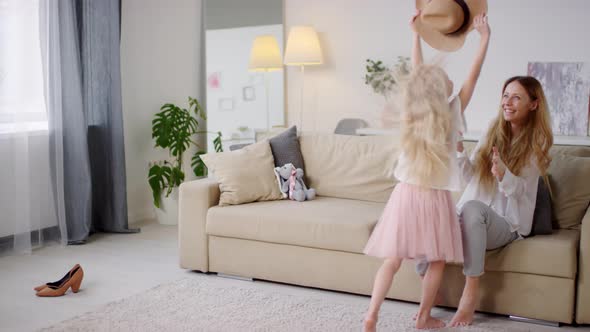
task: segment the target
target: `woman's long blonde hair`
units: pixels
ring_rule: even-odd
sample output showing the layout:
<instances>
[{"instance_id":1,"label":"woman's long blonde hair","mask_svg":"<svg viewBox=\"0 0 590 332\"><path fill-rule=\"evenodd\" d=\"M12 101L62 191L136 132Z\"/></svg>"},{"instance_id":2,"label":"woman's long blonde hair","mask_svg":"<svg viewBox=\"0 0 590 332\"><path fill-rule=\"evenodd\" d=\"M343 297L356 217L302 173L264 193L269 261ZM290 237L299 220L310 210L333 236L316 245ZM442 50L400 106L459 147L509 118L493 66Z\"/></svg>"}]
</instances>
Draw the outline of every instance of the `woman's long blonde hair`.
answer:
<instances>
[{"instance_id":1,"label":"woman's long blonde hair","mask_svg":"<svg viewBox=\"0 0 590 332\"><path fill-rule=\"evenodd\" d=\"M481 182L486 190L491 191L495 186L495 180L491 172L492 162L492 148L496 146L502 160L510 171L518 176L534 155L541 175L545 176L551 160L549 150L553 143L553 138L547 101L541 85L536 78L528 76L515 76L505 82L502 91L502 96L508 85L516 80L525 90L532 101L537 101L538 105L536 109L530 112L526 123L518 135L513 137L510 122L504 120L502 104L500 105L498 115L487 133L485 143L475 157L475 168Z\"/></svg>"},{"instance_id":2,"label":"woman's long blonde hair","mask_svg":"<svg viewBox=\"0 0 590 332\"><path fill-rule=\"evenodd\" d=\"M443 181L448 177L449 163L449 141L452 118L448 102L449 82L448 77L441 67L433 65L418 65L412 72L405 83L403 92L403 104L401 116L401 145L412 168L412 173L418 185L427 186Z\"/></svg>"}]
</instances>

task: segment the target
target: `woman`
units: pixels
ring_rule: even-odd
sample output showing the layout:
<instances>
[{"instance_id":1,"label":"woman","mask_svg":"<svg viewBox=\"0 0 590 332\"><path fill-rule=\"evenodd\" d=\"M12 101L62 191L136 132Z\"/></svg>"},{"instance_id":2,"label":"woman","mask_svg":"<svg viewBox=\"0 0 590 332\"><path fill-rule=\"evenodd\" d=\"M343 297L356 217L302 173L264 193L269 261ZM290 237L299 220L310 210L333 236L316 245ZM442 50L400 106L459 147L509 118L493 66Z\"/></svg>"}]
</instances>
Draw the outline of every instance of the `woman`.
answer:
<instances>
[{"instance_id":1,"label":"woman","mask_svg":"<svg viewBox=\"0 0 590 332\"><path fill-rule=\"evenodd\" d=\"M457 147L460 165L467 186L457 206L460 216L464 257L464 272L466 282L457 312L450 323L450 326L464 326L472 323L478 298L479 278L484 273L485 251L502 247L529 234L532 226L539 176L545 175L551 160L549 150L553 143L553 139L546 99L540 83L534 77L524 76L516 76L507 80L503 86L501 104L498 115L491 125L483 139L479 141L470 158L466 156L461 142ZM418 267L420 274L424 270L425 264Z\"/></svg>"}]
</instances>

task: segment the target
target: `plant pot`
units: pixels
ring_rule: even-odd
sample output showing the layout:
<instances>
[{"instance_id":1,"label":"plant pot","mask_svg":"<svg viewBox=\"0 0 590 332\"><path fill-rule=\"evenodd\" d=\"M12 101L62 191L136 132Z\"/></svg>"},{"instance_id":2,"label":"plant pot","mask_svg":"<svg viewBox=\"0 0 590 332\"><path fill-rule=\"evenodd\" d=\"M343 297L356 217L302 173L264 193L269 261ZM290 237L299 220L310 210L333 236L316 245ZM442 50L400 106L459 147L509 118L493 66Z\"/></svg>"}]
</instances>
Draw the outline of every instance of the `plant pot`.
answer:
<instances>
[{"instance_id":1,"label":"plant pot","mask_svg":"<svg viewBox=\"0 0 590 332\"><path fill-rule=\"evenodd\" d=\"M167 197L163 193L161 197L160 208L156 208L156 215L158 223L165 225L174 225L178 224L178 188L174 188L170 195Z\"/></svg>"}]
</instances>

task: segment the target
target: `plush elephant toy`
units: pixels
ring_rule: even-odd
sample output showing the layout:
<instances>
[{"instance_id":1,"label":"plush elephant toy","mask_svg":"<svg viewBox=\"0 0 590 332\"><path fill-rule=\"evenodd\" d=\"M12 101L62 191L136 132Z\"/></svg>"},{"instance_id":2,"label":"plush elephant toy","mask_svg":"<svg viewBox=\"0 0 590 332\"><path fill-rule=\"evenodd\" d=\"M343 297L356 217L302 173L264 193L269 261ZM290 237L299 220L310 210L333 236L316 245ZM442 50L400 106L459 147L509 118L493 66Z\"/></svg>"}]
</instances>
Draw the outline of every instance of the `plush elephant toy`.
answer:
<instances>
[{"instance_id":1,"label":"plush elephant toy","mask_svg":"<svg viewBox=\"0 0 590 332\"><path fill-rule=\"evenodd\" d=\"M301 168L295 168L293 164L289 163L281 167L275 167L275 173L279 182L280 189L284 198L289 198L292 200L302 201L314 199L316 194L314 189L310 188L308 189L303 180L304 173Z\"/></svg>"},{"instance_id":2,"label":"plush elephant toy","mask_svg":"<svg viewBox=\"0 0 590 332\"><path fill-rule=\"evenodd\" d=\"M283 198L287 198L289 196L289 192L290 188L289 188L291 172L293 167L295 167L291 164L285 164L284 166L280 167L275 167L274 171L277 178L279 184L279 188L282 194Z\"/></svg>"}]
</instances>

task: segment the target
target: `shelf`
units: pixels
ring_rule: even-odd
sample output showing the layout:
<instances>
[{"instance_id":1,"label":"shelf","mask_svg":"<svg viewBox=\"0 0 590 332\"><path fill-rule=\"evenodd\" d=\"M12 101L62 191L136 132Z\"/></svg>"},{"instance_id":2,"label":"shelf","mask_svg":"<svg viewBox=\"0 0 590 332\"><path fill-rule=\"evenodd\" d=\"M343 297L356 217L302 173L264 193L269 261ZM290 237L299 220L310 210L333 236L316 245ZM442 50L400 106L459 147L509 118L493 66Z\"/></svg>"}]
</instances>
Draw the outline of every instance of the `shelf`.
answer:
<instances>
[{"instance_id":1,"label":"shelf","mask_svg":"<svg viewBox=\"0 0 590 332\"><path fill-rule=\"evenodd\" d=\"M254 137L248 138L243 138L245 137L239 138L233 138L229 137L227 138L222 138L221 142L232 142L249 141L254 141L255 139Z\"/></svg>"},{"instance_id":2,"label":"shelf","mask_svg":"<svg viewBox=\"0 0 590 332\"><path fill-rule=\"evenodd\" d=\"M590 146L590 136L554 136L554 145L565 145L586 146ZM397 129L366 128L361 128L356 131L357 135L367 136L384 135L399 136L399 130ZM465 141L478 141L482 136L482 132L468 132L463 135Z\"/></svg>"}]
</instances>

